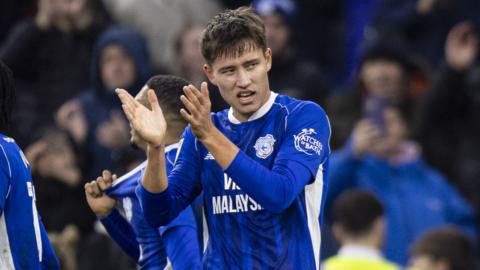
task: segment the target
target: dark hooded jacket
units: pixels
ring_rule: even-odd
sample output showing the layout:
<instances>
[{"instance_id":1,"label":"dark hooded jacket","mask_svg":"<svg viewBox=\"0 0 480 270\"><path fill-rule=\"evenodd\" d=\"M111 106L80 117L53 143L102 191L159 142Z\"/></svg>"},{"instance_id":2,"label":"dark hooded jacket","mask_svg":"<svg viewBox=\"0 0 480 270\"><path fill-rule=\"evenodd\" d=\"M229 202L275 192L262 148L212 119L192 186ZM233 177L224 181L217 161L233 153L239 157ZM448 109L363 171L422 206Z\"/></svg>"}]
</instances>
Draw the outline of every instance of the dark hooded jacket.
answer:
<instances>
[{"instance_id":1,"label":"dark hooded jacket","mask_svg":"<svg viewBox=\"0 0 480 270\"><path fill-rule=\"evenodd\" d=\"M135 82L131 85L126 85L122 87L129 90L132 95L136 94L146 82L152 73L149 61L149 54L144 39L137 33L129 29L116 27L113 27L106 30L99 38L94 48L92 60L91 75L92 87L78 98L80 102L87 121L88 129L85 142L81 149L83 157L84 172L85 180L91 180L100 175L103 169L116 170L124 157L125 152L129 149L110 149L102 145L98 140L96 134L97 128L104 122L110 121L112 113L116 111L123 115L120 102L113 89L107 89L103 82L101 75L100 62L102 50L108 46L114 44L122 47L134 61L135 67Z\"/></svg>"}]
</instances>

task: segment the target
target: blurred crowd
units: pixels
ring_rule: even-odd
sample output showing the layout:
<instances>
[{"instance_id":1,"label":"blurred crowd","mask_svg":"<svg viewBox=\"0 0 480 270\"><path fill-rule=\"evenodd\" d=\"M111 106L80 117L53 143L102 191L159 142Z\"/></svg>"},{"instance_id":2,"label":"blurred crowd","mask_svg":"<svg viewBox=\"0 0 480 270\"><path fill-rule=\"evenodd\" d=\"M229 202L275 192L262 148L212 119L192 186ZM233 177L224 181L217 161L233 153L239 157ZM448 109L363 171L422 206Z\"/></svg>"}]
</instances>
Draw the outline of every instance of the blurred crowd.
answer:
<instances>
[{"instance_id":1,"label":"blurred crowd","mask_svg":"<svg viewBox=\"0 0 480 270\"><path fill-rule=\"evenodd\" d=\"M184 77L197 86L206 79L202 67L204 62L200 50L200 39L204 25L213 15L226 8L251 5L265 21L267 42L273 53L273 66L269 74L271 91L317 102L327 111L332 127L329 187L325 209L322 249L325 269L357 257L370 258L388 267L409 266L419 269L476 269L480 207L480 65L479 57L480 2L475 0L200 0L8 0L0 2L0 57L12 70L16 79L17 103L9 133L25 151L32 166L40 214L64 269L135 269L134 264L109 240L86 203L83 186L108 169L120 176L145 159L144 154L130 146L130 129L113 89L123 88L135 95L151 75L168 73ZM213 111L227 107L211 84Z\"/></svg>"}]
</instances>

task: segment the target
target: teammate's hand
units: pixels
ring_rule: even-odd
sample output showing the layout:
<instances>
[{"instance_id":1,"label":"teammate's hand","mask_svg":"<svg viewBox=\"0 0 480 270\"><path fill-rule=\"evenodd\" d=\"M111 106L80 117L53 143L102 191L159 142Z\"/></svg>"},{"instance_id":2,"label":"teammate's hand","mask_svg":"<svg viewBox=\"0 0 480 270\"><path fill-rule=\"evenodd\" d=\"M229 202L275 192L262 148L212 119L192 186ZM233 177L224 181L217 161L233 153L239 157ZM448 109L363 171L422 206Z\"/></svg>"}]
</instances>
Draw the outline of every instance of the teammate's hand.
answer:
<instances>
[{"instance_id":1,"label":"teammate's hand","mask_svg":"<svg viewBox=\"0 0 480 270\"><path fill-rule=\"evenodd\" d=\"M210 133L215 127L212 122L210 112L211 114L211 102L209 96L208 87L206 82L201 83L201 92L195 86L191 85L185 86L183 89L185 94L181 96L181 100L185 106L186 109L181 109L180 112L182 116L191 126L192 131L195 136L201 141L209 136Z\"/></svg>"},{"instance_id":2,"label":"teammate's hand","mask_svg":"<svg viewBox=\"0 0 480 270\"><path fill-rule=\"evenodd\" d=\"M87 201L88 205L95 214L100 217L105 217L109 215L112 210L115 206L116 200L108 196L104 193L102 188L107 187L109 182L111 187L111 183L116 179L115 175L112 176L110 172L104 171L101 178L100 176L95 180L85 184L84 188ZM106 176L110 175L111 177L104 178L105 174Z\"/></svg>"},{"instance_id":3,"label":"teammate's hand","mask_svg":"<svg viewBox=\"0 0 480 270\"><path fill-rule=\"evenodd\" d=\"M122 107L129 122L138 135L150 145L157 147L164 144L164 139L167 127L167 124L156 96L153 90L149 89L147 93L149 103L150 103L152 110L150 110L136 100L124 89L117 89L116 92L122 103Z\"/></svg>"}]
</instances>

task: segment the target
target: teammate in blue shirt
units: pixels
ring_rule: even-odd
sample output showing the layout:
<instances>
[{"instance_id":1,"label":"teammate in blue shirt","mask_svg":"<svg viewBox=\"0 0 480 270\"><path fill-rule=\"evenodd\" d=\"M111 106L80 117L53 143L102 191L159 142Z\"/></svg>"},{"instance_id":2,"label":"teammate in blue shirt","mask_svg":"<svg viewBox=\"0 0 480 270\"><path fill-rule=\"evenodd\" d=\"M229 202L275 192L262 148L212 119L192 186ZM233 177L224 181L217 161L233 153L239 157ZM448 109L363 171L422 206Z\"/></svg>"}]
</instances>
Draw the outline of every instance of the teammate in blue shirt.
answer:
<instances>
[{"instance_id":1,"label":"teammate in blue shirt","mask_svg":"<svg viewBox=\"0 0 480 270\"><path fill-rule=\"evenodd\" d=\"M51 246L37 210L35 202L35 192L29 164L22 151L12 138L0 134L0 254L0 269L59 269L58 261ZM4 63L0 61L0 131L4 131L9 119L15 96L12 72Z\"/></svg>"},{"instance_id":2,"label":"teammate in blue shirt","mask_svg":"<svg viewBox=\"0 0 480 270\"><path fill-rule=\"evenodd\" d=\"M110 235L123 250L138 263L141 269L164 269L171 265L175 269L184 269L188 270L200 268L201 263L200 258L201 254L193 212L191 207L186 208L180 215L167 225L159 228L150 226L144 219L139 201L135 194L135 189L140 183L147 161L145 161L134 169L118 179L107 170L95 180L85 185L87 200L91 209L95 212ZM178 113L181 107L181 103L179 99L183 86L188 85L187 81L177 77L165 75L158 75L151 78L138 94L136 99L143 104L147 104L146 95L148 89L153 89L159 98L160 102L165 109L165 114L170 125L166 133L166 141L165 155L167 172L171 170L175 159L179 140L186 123ZM132 131L132 144L142 149L146 149L146 143ZM117 201L125 212L125 218L115 207Z\"/></svg>"},{"instance_id":3,"label":"teammate in blue shirt","mask_svg":"<svg viewBox=\"0 0 480 270\"><path fill-rule=\"evenodd\" d=\"M272 92L269 88L268 73L272 63L271 50L266 47L264 26L262 20L249 8L244 7L234 10L229 10L214 17L207 26L202 39L202 53L206 61L204 70L210 81L219 88L221 95L232 108L212 115L207 83L202 83L200 91L191 85L185 87L181 99L185 107L180 113L191 124L185 131L174 168L167 177L164 153L167 123L153 91L148 92L151 110L146 108L123 89L117 89L125 114L138 135L148 142L147 151L148 161L141 185L137 191L147 221L154 225L166 224L175 217L203 190L206 222L208 229L208 240L202 266L207 269L318 269L320 248L320 218L326 195L330 129L327 117L322 108L312 102L298 100Z\"/></svg>"}]
</instances>

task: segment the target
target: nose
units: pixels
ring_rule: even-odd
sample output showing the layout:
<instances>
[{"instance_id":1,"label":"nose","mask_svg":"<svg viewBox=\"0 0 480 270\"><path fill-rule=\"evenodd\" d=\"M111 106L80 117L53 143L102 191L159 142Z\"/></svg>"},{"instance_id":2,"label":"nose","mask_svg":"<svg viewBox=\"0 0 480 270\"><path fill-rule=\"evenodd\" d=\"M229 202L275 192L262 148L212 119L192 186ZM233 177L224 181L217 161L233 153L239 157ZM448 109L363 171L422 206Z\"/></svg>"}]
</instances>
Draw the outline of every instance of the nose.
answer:
<instances>
[{"instance_id":1,"label":"nose","mask_svg":"<svg viewBox=\"0 0 480 270\"><path fill-rule=\"evenodd\" d=\"M241 88L246 88L251 84L251 80L250 76L248 72L244 70L240 70L238 74L237 82L237 86Z\"/></svg>"}]
</instances>

